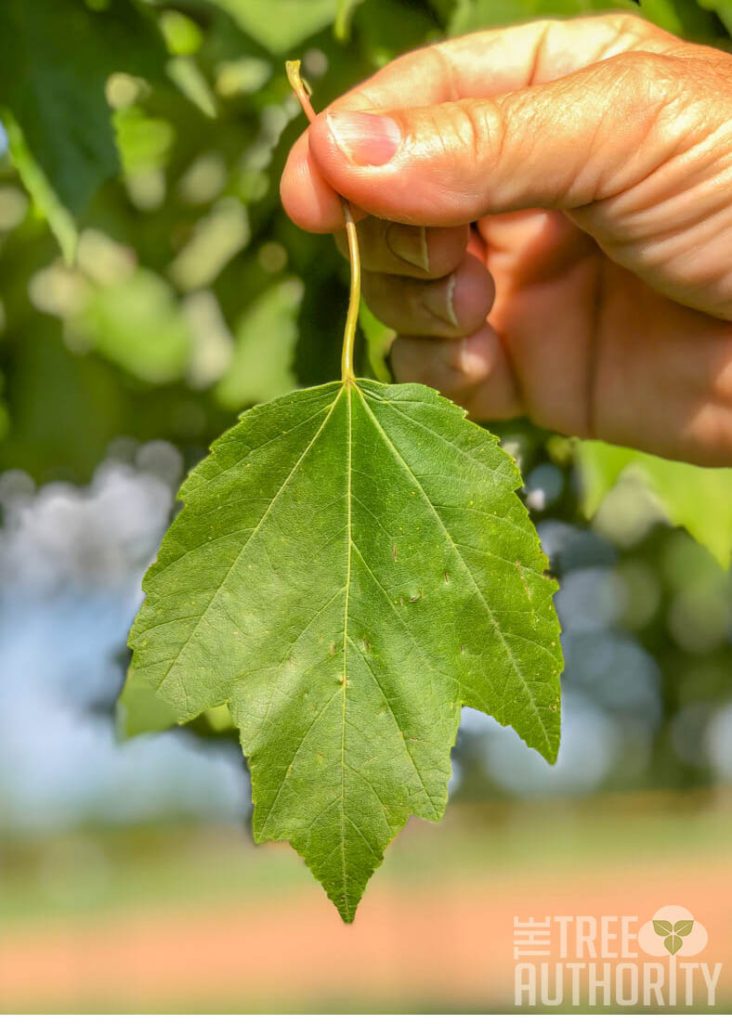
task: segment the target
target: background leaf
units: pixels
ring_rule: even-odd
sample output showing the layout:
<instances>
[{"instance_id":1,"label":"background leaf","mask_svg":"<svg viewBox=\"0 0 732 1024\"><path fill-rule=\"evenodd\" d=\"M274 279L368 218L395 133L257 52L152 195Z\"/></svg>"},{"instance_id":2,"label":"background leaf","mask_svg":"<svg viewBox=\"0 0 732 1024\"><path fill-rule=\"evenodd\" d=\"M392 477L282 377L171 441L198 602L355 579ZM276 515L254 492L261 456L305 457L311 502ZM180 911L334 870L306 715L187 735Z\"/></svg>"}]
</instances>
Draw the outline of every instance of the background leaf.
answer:
<instances>
[{"instance_id":1,"label":"background leaf","mask_svg":"<svg viewBox=\"0 0 732 1024\"><path fill-rule=\"evenodd\" d=\"M242 29L268 51L277 56L285 55L303 43L306 39L335 22L339 0L260 0L212 0L223 10L230 14Z\"/></svg>"},{"instance_id":2,"label":"background leaf","mask_svg":"<svg viewBox=\"0 0 732 1024\"><path fill-rule=\"evenodd\" d=\"M637 6L629 0L458 0L449 24L451 34L457 35L482 28L509 24L537 17L558 16L573 16L607 10L620 9L637 11Z\"/></svg>"},{"instance_id":3,"label":"background leaf","mask_svg":"<svg viewBox=\"0 0 732 1024\"><path fill-rule=\"evenodd\" d=\"M577 445L578 465L582 480L584 512L589 516L594 515L603 499L626 471L638 474L660 502L670 522L685 529L711 552L723 568L729 568L732 552L732 469L709 469L668 460L652 455L599 442L582 442Z\"/></svg>"},{"instance_id":4,"label":"background leaf","mask_svg":"<svg viewBox=\"0 0 732 1024\"><path fill-rule=\"evenodd\" d=\"M292 390L296 385L293 364L297 333L297 319L304 291L302 282L296 278L290 278L271 287L252 304L236 329L235 348L232 363L217 387L217 396L225 407L236 409L264 400L270 400ZM267 347L267 358L262 360L262 350Z\"/></svg>"},{"instance_id":5,"label":"background leaf","mask_svg":"<svg viewBox=\"0 0 732 1024\"><path fill-rule=\"evenodd\" d=\"M714 35L717 28L714 17L695 3L691 3L687 0L642 0L641 7L643 13L647 18L669 31L689 38L704 39Z\"/></svg>"},{"instance_id":6,"label":"background leaf","mask_svg":"<svg viewBox=\"0 0 732 1024\"><path fill-rule=\"evenodd\" d=\"M732 0L698 0L699 6L708 11L715 13L722 22L729 33L732 33Z\"/></svg>"},{"instance_id":7,"label":"background leaf","mask_svg":"<svg viewBox=\"0 0 732 1024\"><path fill-rule=\"evenodd\" d=\"M78 0L5 0L0 9L0 107L9 110L22 138L16 137L13 148L24 183L58 235L60 243L68 256L72 247L68 220L82 214L99 185L119 171L119 162L105 89L110 73L117 71L158 76L164 63L165 49L153 23L129 0L110 0L103 11L94 11Z\"/></svg>"},{"instance_id":8,"label":"background leaf","mask_svg":"<svg viewBox=\"0 0 732 1024\"><path fill-rule=\"evenodd\" d=\"M70 329L77 332L80 338L123 368L152 383L161 383L177 379L189 364L193 342L189 327L175 300L172 288L162 279L149 270L137 269L129 276L106 286L95 286L80 312L71 320Z\"/></svg>"}]
</instances>

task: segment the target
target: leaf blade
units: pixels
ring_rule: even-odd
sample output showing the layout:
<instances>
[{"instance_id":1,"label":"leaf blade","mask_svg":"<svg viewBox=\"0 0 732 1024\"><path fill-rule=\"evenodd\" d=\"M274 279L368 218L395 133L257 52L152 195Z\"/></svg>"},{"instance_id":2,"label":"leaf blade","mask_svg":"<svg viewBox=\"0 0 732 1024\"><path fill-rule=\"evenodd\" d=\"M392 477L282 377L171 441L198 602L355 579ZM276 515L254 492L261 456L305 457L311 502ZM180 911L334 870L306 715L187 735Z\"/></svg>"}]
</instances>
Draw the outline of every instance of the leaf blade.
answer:
<instances>
[{"instance_id":1,"label":"leaf blade","mask_svg":"<svg viewBox=\"0 0 732 1024\"><path fill-rule=\"evenodd\" d=\"M135 653L124 699L150 690L175 707L180 721L227 701L252 772L255 840L286 839L301 855L348 922L387 845L413 814L436 821L444 810L461 704L472 703L509 724L550 759L555 756L559 717L557 679L561 665L551 596L555 585L542 574L545 564L526 514L514 492L519 474L493 437L465 420L463 412L423 386L362 383L356 386L325 385L249 410L190 477L180 493L185 503L144 583L148 597L129 638ZM476 531L470 511L464 524L432 506L453 489L456 509L462 496L488 514L486 549L471 553L455 543L449 530ZM527 710L527 687L512 673L511 658L526 662L528 650L545 684L535 708ZM452 477L444 474L444 445L455 455ZM518 621L530 643L507 639ZM405 451L394 457L395 438Z\"/></svg>"}]
</instances>

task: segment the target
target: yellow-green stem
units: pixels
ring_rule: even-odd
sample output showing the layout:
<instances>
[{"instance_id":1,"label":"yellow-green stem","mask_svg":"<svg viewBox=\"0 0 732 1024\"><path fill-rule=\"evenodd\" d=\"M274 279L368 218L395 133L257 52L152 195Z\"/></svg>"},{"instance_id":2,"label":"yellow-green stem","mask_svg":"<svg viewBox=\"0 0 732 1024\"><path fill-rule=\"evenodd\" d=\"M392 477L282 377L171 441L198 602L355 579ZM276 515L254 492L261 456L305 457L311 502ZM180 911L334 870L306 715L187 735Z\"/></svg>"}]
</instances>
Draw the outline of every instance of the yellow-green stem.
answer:
<instances>
[{"instance_id":1,"label":"yellow-green stem","mask_svg":"<svg viewBox=\"0 0 732 1024\"><path fill-rule=\"evenodd\" d=\"M350 207L346 200L340 197L343 210L348 244L351 273L349 300L343 339L341 369L342 381L347 384L355 380L354 365L354 352L360 302L361 286L361 268L357 229ZM300 73L300 61L286 61L286 70L289 82L306 116L311 123L315 120L316 116L310 100L309 90Z\"/></svg>"}]
</instances>

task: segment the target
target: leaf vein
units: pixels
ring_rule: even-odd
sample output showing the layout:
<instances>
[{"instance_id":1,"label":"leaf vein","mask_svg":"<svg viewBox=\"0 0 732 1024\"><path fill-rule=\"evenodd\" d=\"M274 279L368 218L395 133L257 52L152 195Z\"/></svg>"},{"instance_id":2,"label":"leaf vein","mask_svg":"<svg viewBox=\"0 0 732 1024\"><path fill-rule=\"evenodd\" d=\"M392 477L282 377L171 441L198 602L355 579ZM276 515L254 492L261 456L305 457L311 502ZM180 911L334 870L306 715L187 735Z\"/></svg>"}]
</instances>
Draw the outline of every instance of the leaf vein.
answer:
<instances>
[{"instance_id":1,"label":"leaf vein","mask_svg":"<svg viewBox=\"0 0 732 1024\"><path fill-rule=\"evenodd\" d=\"M249 544L257 534L307 456L324 430L337 404L338 396L328 408L322 422L315 434L295 463L275 494L260 520L249 536L224 576L220 584L214 590L196 625L171 662L169 667L155 686L156 691L160 690L171 672L190 643L214 602L240 561Z\"/></svg>"},{"instance_id":2,"label":"leaf vein","mask_svg":"<svg viewBox=\"0 0 732 1024\"><path fill-rule=\"evenodd\" d=\"M439 513L432 504L419 479L392 440L385 431L369 406L365 398L361 395L363 406L397 462L401 464L415 483L449 543L463 567L480 602L484 607L505 650L517 678L527 694L528 704L549 749L552 745L547 731L538 709L535 698L506 638L499 622L485 598L468 565L465 561L456 543L453 539Z\"/></svg>"}]
</instances>

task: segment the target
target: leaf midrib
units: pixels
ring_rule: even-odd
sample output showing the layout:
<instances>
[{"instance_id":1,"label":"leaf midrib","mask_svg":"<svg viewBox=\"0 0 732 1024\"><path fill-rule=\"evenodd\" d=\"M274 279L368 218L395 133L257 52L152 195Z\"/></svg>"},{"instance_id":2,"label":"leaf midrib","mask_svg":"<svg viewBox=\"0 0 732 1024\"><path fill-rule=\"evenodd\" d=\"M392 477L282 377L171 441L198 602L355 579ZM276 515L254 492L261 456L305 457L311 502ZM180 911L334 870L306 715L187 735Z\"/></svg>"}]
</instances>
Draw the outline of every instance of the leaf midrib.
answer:
<instances>
[{"instance_id":1,"label":"leaf midrib","mask_svg":"<svg viewBox=\"0 0 732 1024\"><path fill-rule=\"evenodd\" d=\"M348 628L352 565L353 534L352 529L352 455L353 439L352 416L352 387L350 383L343 386L339 395L346 393L347 409L346 443L347 451L346 507L347 518L346 541L346 575L344 605L343 646L343 677L341 681L342 695L341 785L341 828L341 859L344 907L347 919L351 917L350 902L348 895L348 875L346 863L345 814L346 790L345 784L346 772L346 743L348 668L348 643L349 639Z\"/></svg>"}]
</instances>

